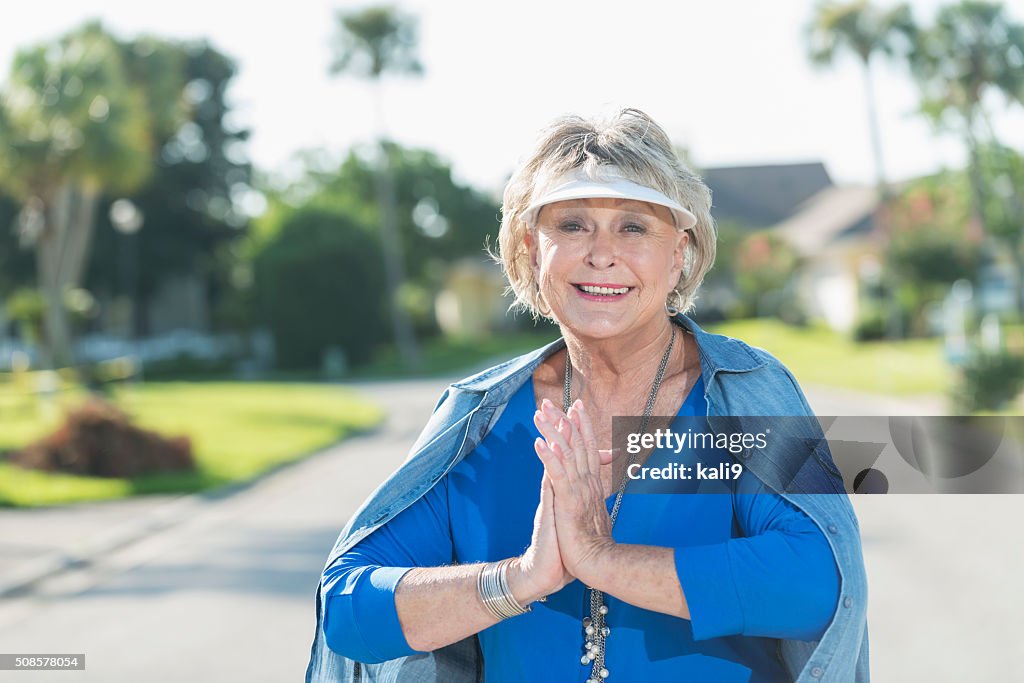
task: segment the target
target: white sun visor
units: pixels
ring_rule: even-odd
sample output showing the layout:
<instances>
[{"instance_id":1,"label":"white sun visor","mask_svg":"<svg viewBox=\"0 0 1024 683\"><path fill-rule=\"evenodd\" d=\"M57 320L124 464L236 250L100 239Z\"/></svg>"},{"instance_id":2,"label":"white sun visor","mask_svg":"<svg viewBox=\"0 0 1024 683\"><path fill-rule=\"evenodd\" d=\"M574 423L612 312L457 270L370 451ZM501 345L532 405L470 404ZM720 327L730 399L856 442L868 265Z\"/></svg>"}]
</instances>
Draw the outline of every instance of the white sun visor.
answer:
<instances>
[{"instance_id":1,"label":"white sun visor","mask_svg":"<svg viewBox=\"0 0 1024 683\"><path fill-rule=\"evenodd\" d=\"M676 201L655 189L635 183L622 177L615 169L605 173L607 179L592 179L581 171L575 171L552 182L547 189L534 199L523 214L523 219L530 228L535 227L538 216L542 207L552 203L574 199L595 198L608 198L636 200L667 207L671 210L678 229L690 229L696 224L696 216Z\"/></svg>"}]
</instances>

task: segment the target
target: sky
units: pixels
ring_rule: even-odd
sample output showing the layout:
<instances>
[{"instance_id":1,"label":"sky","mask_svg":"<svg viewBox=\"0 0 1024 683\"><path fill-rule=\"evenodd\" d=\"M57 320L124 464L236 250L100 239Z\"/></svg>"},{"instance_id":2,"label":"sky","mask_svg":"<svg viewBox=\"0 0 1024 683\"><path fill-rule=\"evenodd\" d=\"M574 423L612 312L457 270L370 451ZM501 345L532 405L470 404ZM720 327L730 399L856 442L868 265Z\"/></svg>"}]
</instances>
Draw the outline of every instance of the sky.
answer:
<instances>
[{"instance_id":1,"label":"sky","mask_svg":"<svg viewBox=\"0 0 1024 683\"><path fill-rule=\"evenodd\" d=\"M496 193L543 125L557 115L606 113L627 105L646 110L701 167L822 160L837 183L871 183L874 176L861 68L850 58L825 71L811 67L806 57L803 30L814 6L811 1L705 0L635 0L619 4L519 0L502 4L451 0L397 2L399 9L420 16L420 56L426 72L420 79L388 78L383 86L386 133L403 143L430 148L452 163L459 180ZM369 86L355 78L332 79L327 75L334 11L364 7L366 2L295 0L285 3L255 3L236 0L178 0L162 3L115 0L36 1L5 10L0 26L0 76L6 78L15 49L53 38L95 16L121 37L150 33L176 38L204 38L238 61L240 72L229 95L236 123L251 128L250 156L261 172L284 179L295 174L299 150L319 150L339 156L352 145L372 141L377 131ZM887 173L895 180L963 164L963 147L954 137L936 135L927 121L915 111L918 93L899 67L878 63L876 89ZM1005 142L1024 148L1024 112L1010 111L996 116L996 127ZM930 17L940 0L916 0L911 3L920 19ZM1024 0L1006 2L1013 17L1024 22Z\"/></svg>"}]
</instances>

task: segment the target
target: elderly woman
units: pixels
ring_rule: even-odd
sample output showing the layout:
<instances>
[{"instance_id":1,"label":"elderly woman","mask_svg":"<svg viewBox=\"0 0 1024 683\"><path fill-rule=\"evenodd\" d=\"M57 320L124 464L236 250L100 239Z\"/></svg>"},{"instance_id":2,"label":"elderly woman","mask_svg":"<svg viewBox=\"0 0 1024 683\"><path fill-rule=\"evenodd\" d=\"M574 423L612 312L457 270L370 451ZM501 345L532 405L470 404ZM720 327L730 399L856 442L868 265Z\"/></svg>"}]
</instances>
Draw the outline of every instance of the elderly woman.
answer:
<instances>
[{"instance_id":1,"label":"elderly woman","mask_svg":"<svg viewBox=\"0 0 1024 683\"><path fill-rule=\"evenodd\" d=\"M564 117L549 127L505 188L499 255L518 303L558 323L562 339L448 387L406 462L367 500L342 532L323 573L317 596L317 629L306 681L592 681L837 682L867 681L866 584L856 520L824 441L807 454L791 448L746 449L736 457L742 474L728 483L730 495L629 495L635 455L612 447L612 416L686 416L720 426L724 417L812 414L793 376L772 356L736 340L706 333L685 315L716 253L709 189L679 162L664 131L641 111L625 110L606 123Z\"/></svg>"}]
</instances>

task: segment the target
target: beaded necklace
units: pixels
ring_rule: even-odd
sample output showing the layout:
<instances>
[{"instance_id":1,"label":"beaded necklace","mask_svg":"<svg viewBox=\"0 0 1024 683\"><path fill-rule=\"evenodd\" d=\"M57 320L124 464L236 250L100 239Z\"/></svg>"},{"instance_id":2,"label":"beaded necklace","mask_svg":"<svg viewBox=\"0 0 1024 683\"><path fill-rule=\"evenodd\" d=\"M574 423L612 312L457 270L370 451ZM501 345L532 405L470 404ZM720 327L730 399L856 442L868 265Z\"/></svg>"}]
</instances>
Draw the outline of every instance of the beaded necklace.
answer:
<instances>
[{"instance_id":1,"label":"beaded necklace","mask_svg":"<svg viewBox=\"0 0 1024 683\"><path fill-rule=\"evenodd\" d=\"M609 672L605 665L606 641L611 632L605 621L608 611L602 591L588 587L590 591L590 616L583 619L584 645L585 650L579 662L584 666L594 663L587 683L598 683L609 676ZM640 431L645 432L654 407L655 402L674 345L676 334L675 325L670 323L672 330L670 341L657 370L642 419ZM567 414L571 403L572 364L567 348L563 394L563 412ZM610 514L611 524L614 526L629 478L624 474L622 481L617 490L613 508ZM634 463L632 454L626 470L628 473L628 465Z\"/></svg>"}]
</instances>

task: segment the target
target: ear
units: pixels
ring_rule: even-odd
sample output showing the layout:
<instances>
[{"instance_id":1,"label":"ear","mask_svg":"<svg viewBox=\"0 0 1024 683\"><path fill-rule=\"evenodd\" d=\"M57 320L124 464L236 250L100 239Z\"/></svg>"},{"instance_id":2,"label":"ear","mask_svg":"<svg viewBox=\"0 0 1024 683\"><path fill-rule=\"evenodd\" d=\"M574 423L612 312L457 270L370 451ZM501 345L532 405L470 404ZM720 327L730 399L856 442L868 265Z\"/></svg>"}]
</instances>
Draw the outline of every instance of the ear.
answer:
<instances>
[{"instance_id":1,"label":"ear","mask_svg":"<svg viewBox=\"0 0 1024 683\"><path fill-rule=\"evenodd\" d=\"M673 252L673 282L677 282L682 275L685 264L686 251L688 247L691 235L690 230L685 230L678 234Z\"/></svg>"},{"instance_id":2,"label":"ear","mask_svg":"<svg viewBox=\"0 0 1024 683\"><path fill-rule=\"evenodd\" d=\"M524 244L526 245L529 255L529 261L531 269L535 276L538 268L538 250L535 230L532 229L528 229L524 234Z\"/></svg>"}]
</instances>

